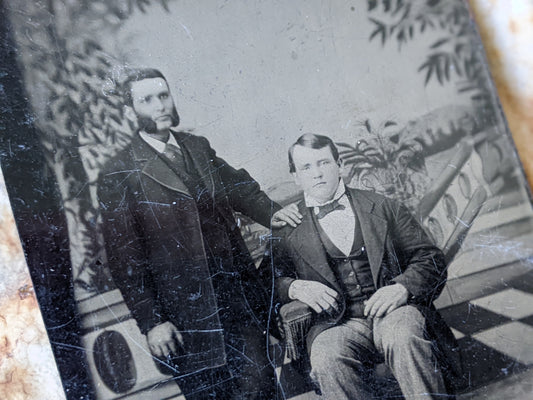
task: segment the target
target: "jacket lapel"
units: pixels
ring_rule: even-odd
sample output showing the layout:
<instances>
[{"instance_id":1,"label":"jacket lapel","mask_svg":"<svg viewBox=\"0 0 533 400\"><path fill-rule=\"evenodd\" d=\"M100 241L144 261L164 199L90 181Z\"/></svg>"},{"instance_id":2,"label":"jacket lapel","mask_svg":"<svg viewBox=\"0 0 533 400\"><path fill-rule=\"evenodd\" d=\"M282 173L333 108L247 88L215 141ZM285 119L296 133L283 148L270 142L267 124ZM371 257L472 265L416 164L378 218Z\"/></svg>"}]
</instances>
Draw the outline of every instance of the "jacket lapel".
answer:
<instances>
[{"instance_id":1,"label":"jacket lapel","mask_svg":"<svg viewBox=\"0 0 533 400\"><path fill-rule=\"evenodd\" d=\"M325 249L320 239L319 234L315 226L309 210L303 201L299 205L299 210L303 217L301 223L291 233L291 237L294 249L304 262L340 292L340 288L333 272L328 262Z\"/></svg>"},{"instance_id":2,"label":"jacket lapel","mask_svg":"<svg viewBox=\"0 0 533 400\"><path fill-rule=\"evenodd\" d=\"M183 150L189 154L194 167L198 173L202 181L211 195L214 196L215 192L215 186L212 173L211 162L209 159L205 148L200 147L197 140L191 140L194 136L186 132L177 132L171 131L182 150Z\"/></svg>"},{"instance_id":3,"label":"jacket lapel","mask_svg":"<svg viewBox=\"0 0 533 400\"><path fill-rule=\"evenodd\" d=\"M154 180L161 185L167 188L184 194L190 197L189 191L188 190L180 178L167 163L167 161L162 157L150 146L139 137L135 137L132 141L132 151L135 162L139 164L142 173Z\"/></svg>"},{"instance_id":4,"label":"jacket lapel","mask_svg":"<svg viewBox=\"0 0 533 400\"><path fill-rule=\"evenodd\" d=\"M385 241L388 228L388 224L386 219L374 213L376 204L365 196L363 192L352 189L347 189L350 193L352 204L359 220L365 247L367 252L374 283L378 289L378 281L385 248Z\"/></svg>"}]
</instances>

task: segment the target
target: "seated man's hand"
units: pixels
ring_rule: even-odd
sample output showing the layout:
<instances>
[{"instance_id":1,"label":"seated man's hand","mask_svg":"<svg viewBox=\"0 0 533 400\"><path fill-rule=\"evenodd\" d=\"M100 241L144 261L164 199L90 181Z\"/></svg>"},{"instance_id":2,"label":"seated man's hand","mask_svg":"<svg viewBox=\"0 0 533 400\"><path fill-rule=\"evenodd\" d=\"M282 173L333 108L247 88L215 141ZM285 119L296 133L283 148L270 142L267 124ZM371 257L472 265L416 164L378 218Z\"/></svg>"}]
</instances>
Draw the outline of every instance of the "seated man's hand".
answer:
<instances>
[{"instance_id":1,"label":"seated man's hand","mask_svg":"<svg viewBox=\"0 0 533 400\"><path fill-rule=\"evenodd\" d=\"M293 203L283 208L275 213L272 217L271 222L272 228L280 228L285 226L288 224L293 227L295 227L300 224L303 216L299 213L297 205Z\"/></svg>"},{"instance_id":2,"label":"seated man's hand","mask_svg":"<svg viewBox=\"0 0 533 400\"><path fill-rule=\"evenodd\" d=\"M311 307L316 313L326 312L331 314L335 311L339 311L339 302L338 304L339 295L335 290L319 282L306 280L294 280L289 287L289 297L294 300L299 300Z\"/></svg>"},{"instance_id":3,"label":"seated man's hand","mask_svg":"<svg viewBox=\"0 0 533 400\"><path fill-rule=\"evenodd\" d=\"M409 293L403 285L399 284L394 284L389 286L385 286L377 290L365 303L364 316L371 318L379 318L384 316L397 308L406 304L409 296Z\"/></svg>"},{"instance_id":4,"label":"seated man's hand","mask_svg":"<svg viewBox=\"0 0 533 400\"><path fill-rule=\"evenodd\" d=\"M176 327L169 321L156 326L146 333L148 346L153 355L157 357L162 358L170 354L176 354L178 351L178 346L183 347L183 337Z\"/></svg>"}]
</instances>

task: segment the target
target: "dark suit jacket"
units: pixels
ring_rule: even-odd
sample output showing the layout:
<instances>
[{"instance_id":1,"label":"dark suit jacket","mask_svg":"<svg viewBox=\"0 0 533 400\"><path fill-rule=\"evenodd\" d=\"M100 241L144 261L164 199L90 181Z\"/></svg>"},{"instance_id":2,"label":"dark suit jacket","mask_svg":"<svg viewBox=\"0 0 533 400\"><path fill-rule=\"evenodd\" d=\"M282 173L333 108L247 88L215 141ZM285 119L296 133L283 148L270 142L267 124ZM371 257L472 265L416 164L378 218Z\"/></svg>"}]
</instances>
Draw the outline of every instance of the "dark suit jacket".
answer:
<instances>
[{"instance_id":1,"label":"dark suit jacket","mask_svg":"<svg viewBox=\"0 0 533 400\"><path fill-rule=\"evenodd\" d=\"M248 319L259 325L267 323L269 293L259 285L254 266L236 223L233 211L240 212L269 227L272 213L280 208L270 200L245 170L236 170L218 157L205 138L178 131L175 136L183 151L191 162L201 184L211 197L219 219L213 226L216 232L210 232L218 243L217 254L225 254L221 267L225 271L209 271L205 245L195 201L169 162L139 137L135 137L129 147L112 160L101 179L98 192L103 218L103 231L109 267L113 277L141 331L145 333L158 324L170 321L184 334L185 354L177 360L180 374L222 364L224 360L223 339L217 306L217 296L232 296L250 312ZM224 287L213 288L212 274L227 277Z\"/></svg>"},{"instance_id":2,"label":"dark suit jacket","mask_svg":"<svg viewBox=\"0 0 533 400\"><path fill-rule=\"evenodd\" d=\"M433 245L423 230L405 207L394 201L375 193L353 189L348 189L351 195L352 203L358 218L368 256L374 283L377 289L389 284L400 283L405 286L411 295L409 302L421 310L426 318L428 331L437 344L444 367L459 375L460 371L457 356L457 344L451 332L432 305L442 290L446 281L446 266L442 252ZM328 264L327 256L311 216L311 212L302 201L298 206L303 216L303 222L295 229L285 229L280 233L281 241L278 248L274 248L273 258L276 277L275 282L277 297L282 304L291 301L288 295L288 289L294 279L311 280L320 282L334 289L342 296L342 290L332 270ZM343 317L345 310L345 303L343 298L341 313L332 317L320 319L310 330L307 336L307 348L309 352L313 341L319 333L334 325Z\"/></svg>"}]
</instances>

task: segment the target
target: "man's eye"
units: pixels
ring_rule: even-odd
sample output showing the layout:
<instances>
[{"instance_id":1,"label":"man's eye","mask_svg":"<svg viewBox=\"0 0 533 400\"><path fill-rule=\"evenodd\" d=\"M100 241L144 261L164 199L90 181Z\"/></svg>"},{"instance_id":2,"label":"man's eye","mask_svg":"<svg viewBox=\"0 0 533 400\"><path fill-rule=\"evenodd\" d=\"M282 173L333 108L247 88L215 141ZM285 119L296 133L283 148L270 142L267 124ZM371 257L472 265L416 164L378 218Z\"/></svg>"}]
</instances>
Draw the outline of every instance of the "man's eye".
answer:
<instances>
[{"instance_id":1,"label":"man's eye","mask_svg":"<svg viewBox=\"0 0 533 400\"><path fill-rule=\"evenodd\" d=\"M160 95L160 99L166 99L170 96L169 95L168 93L165 93Z\"/></svg>"}]
</instances>

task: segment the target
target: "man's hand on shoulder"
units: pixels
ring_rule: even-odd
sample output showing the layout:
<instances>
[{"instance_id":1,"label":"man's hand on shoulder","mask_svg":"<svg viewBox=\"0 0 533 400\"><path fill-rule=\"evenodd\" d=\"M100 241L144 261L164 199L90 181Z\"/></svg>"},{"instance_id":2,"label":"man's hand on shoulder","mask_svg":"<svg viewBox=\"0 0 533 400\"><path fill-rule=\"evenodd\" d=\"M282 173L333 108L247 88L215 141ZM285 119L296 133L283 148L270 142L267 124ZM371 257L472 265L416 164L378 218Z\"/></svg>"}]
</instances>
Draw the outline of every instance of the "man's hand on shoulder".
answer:
<instances>
[{"instance_id":1,"label":"man's hand on shoulder","mask_svg":"<svg viewBox=\"0 0 533 400\"><path fill-rule=\"evenodd\" d=\"M170 354L177 354L179 348L183 347L183 337L176 327L170 322L169 321L156 326L149 331L146 336L147 338L148 347L154 356L162 358Z\"/></svg>"},{"instance_id":2,"label":"man's hand on shoulder","mask_svg":"<svg viewBox=\"0 0 533 400\"><path fill-rule=\"evenodd\" d=\"M333 289L319 282L306 280L294 280L289 287L289 297L294 300L299 300L311 307L316 313L326 312L330 314L339 311L339 294Z\"/></svg>"},{"instance_id":3,"label":"man's hand on shoulder","mask_svg":"<svg viewBox=\"0 0 533 400\"><path fill-rule=\"evenodd\" d=\"M283 208L275 213L272 217L271 222L272 228L281 228L287 225L294 227L301 223L302 215L299 213L297 205L294 203Z\"/></svg>"},{"instance_id":4,"label":"man's hand on shoulder","mask_svg":"<svg viewBox=\"0 0 533 400\"><path fill-rule=\"evenodd\" d=\"M402 285L397 283L392 285L382 287L375 292L365 303L364 316L371 318L381 318L397 308L406 304L409 297L409 291Z\"/></svg>"}]
</instances>

